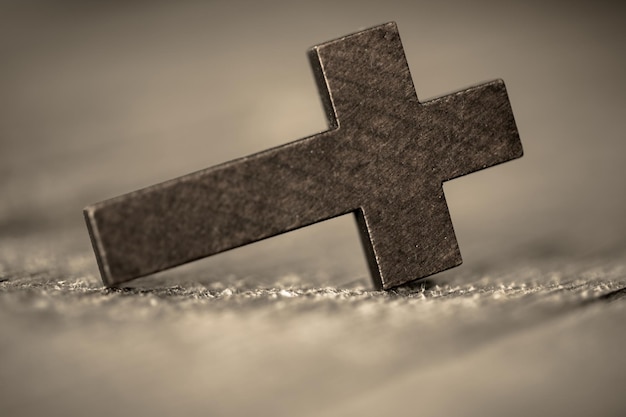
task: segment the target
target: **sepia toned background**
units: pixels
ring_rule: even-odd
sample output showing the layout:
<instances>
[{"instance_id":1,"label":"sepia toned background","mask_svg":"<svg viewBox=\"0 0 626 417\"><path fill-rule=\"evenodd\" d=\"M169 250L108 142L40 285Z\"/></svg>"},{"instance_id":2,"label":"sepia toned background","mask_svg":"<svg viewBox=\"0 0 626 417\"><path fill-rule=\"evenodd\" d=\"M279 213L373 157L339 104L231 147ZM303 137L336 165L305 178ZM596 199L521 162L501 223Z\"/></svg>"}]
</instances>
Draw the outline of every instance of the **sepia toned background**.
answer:
<instances>
[{"instance_id":1,"label":"sepia toned background","mask_svg":"<svg viewBox=\"0 0 626 417\"><path fill-rule=\"evenodd\" d=\"M615 2L463 1L231 1L111 1L4 1L0 3L0 413L4 415L126 415L319 415L482 415L486 414L621 415L626 408L622 394L626 381L624 288L626 284L626 153L625 8ZM346 216L140 280L124 291L102 288L81 211L85 205L325 130L326 123L305 52L310 46L390 20L397 21L418 96L422 101L498 77L505 80L526 155L521 159L447 183L444 188L465 264L422 283L386 294L371 290L353 219Z\"/></svg>"}]
</instances>

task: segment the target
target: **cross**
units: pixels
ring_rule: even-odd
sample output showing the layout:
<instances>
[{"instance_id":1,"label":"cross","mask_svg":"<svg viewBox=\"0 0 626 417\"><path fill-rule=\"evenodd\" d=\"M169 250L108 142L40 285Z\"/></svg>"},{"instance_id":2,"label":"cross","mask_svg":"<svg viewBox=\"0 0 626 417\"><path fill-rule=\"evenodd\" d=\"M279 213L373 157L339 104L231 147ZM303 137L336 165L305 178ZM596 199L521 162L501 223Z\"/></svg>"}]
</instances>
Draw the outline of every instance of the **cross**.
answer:
<instances>
[{"instance_id":1,"label":"cross","mask_svg":"<svg viewBox=\"0 0 626 417\"><path fill-rule=\"evenodd\" d=\"M418 102L396 24L392 22L313 47L309 55L329 123L329 130L312 136L89 206L83 210L103 281L110 286L351 212L355 215L372 277L377 288L388 289L459 265L462 261L442 188L445 181L522 156L522 148L504 84L498 80L422 103Z\"/></svg>"}]
</instances>

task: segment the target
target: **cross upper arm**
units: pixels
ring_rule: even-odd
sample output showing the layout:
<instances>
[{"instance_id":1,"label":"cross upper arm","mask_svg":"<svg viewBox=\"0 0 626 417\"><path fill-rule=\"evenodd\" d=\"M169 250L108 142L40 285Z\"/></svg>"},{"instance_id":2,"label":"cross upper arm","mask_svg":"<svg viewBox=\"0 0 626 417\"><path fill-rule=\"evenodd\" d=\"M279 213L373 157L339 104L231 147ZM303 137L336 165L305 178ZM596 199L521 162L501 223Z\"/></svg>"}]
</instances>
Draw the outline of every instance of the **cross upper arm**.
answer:
<instances>
[{"instance_id":1,"label":"cross upper arm","mask_svg":"<svg viewBox=\"0 0 626 417\"><path fill-rule=\"evenodd\" d=\"M419 140L435 154L433 159L437 161L442 182L522 156L523 151L505 85L500 79L430 101L422 104L419 118L422 125L429 126L430 134Z\"/></svg>"}]
</instances>

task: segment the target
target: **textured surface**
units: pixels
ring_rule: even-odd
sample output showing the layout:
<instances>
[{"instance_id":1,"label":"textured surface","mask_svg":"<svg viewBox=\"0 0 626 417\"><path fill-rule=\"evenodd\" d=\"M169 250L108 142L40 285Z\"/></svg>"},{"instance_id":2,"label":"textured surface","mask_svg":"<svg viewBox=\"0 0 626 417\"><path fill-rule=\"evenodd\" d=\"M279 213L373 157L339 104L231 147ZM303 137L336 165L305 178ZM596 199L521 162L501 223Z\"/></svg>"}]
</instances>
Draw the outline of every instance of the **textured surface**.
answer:
<instances>
[{"instance_id":1,"label":"textured surface","mask_svg":"<svg viewBox=\"0 0 626 417\"><path fill-rule=\"evenodd\" d=\"M504 84L496 81L420 104L417 99L396 24L389 23L311 48L310 57L332 130L267 151L87 207L85 216L104 283L113 285L347 213L355 211L365 251L376 287L388 289L461 264L461 257L443 191L444 181L520 157L522 149Z\"/></svg>"},{"instance_id":2,"label":"textured surface","mask_svg":"<svg viewBox=\"0 0 626 417\"><path fill-rule=\"evenodd\" d=\"M624 3L591 1L567 3L495 0L375 1L260 2L256 1L48 2L0 2L0 366L0 416L251 416L333 415L347 416L624 416L626 302L623 289L626 266L626 140L626 73ZM465 264L399 291L373 292L352 216L339 217L132 282L134 289L107 290L102 286L81 212L85 205L279 145L327 128L303 46L396 19L418 94L423 101L485 79L504 78L526 154L524 158L445 183L444 187Z\"/></svg>"},{"instance_id":3,"label":"textured surface","mask_svg":"<svg viewBox=\"0 0 626 417\"><path fill-rule=\"evenodd\" d=\"M38 254L45 263L44 270L1 275L9 280L0 284L0 309L4 336L1 342L2 415L23 416L40 414L105 416L123 414L162 416L183 412L187 415L297 415L377 416L384 414L414 415L416 409L428 416L539 415L621 415L624 409L623 389L626 379L623 351L626 341L626 264L612 256L582 258L575 262L554 258L549 261L491 263L487 273L474 269L386 292L370 291L356 285L345 289L322 285L311 286L308 274L292 275L293 268L281 266L255 270L254 276L212 278L215 268L208 273L197 270L160 278L150 277L137 289L106 289L102 287L87 250L61 259L59 247L54 252ZM271 277L259 286L259 276Z\"/></svg>"}]
</instances>

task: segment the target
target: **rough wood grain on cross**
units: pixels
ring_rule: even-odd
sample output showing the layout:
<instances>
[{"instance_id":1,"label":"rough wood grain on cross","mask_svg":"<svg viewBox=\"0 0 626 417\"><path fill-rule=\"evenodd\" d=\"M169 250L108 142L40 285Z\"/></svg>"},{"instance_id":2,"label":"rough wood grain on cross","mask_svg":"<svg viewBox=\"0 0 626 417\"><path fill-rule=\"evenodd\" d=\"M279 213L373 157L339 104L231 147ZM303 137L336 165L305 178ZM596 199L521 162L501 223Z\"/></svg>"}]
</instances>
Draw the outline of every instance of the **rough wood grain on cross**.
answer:
<instances>
[{"instance_id":1,"label":"rough wood grain on cross","mask_svg":"<svg viewBox=\"0 0 626 417\"><path fill-rule=\"evenodd\" d=\"M85 209L86 219L104 283L113 285L351 212L355 212L373 280L377 287L387 289L445 270L462 262L442 187L442 182L522 156L522 148L504 84L498 80L423 103L418 101L396 25L389 23L313 47L309 54L329 122L330 130L288 144L93 205Z\"/></svg>"}]
</instances>

